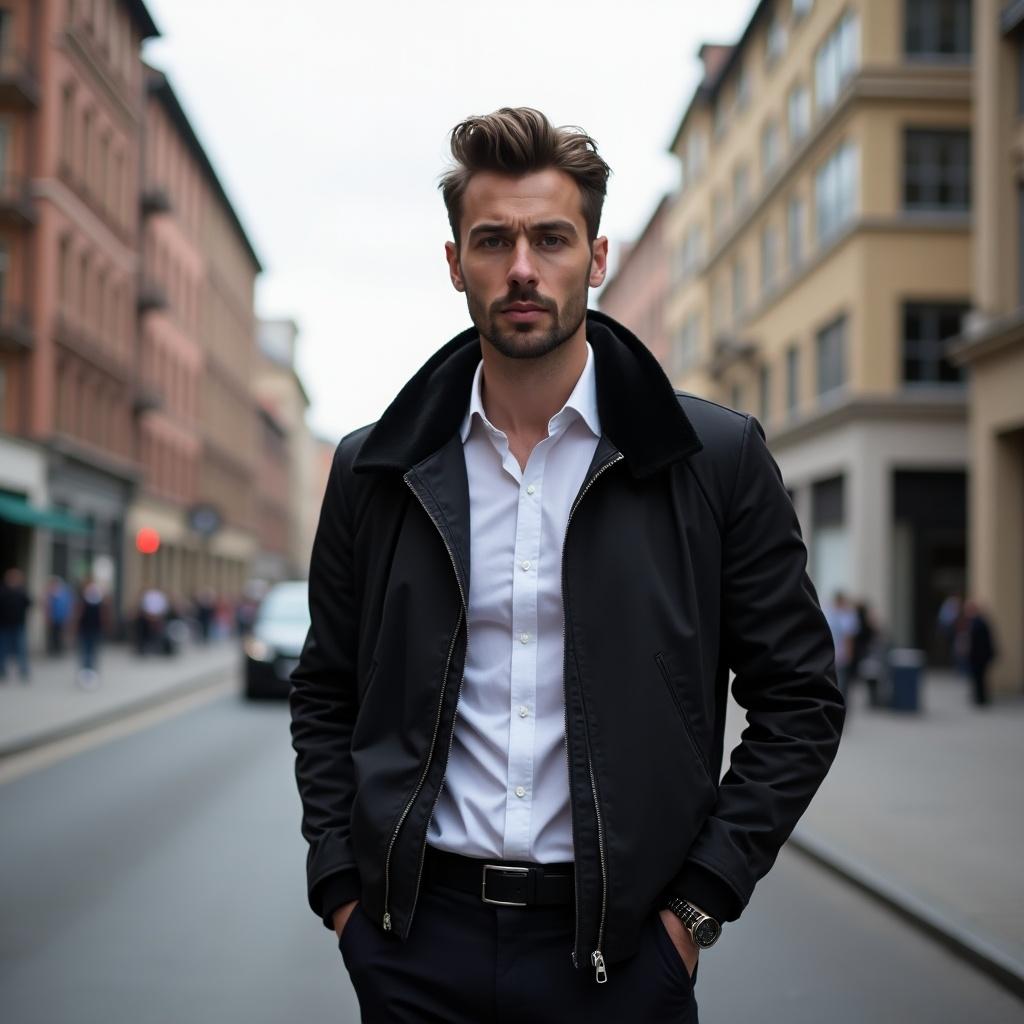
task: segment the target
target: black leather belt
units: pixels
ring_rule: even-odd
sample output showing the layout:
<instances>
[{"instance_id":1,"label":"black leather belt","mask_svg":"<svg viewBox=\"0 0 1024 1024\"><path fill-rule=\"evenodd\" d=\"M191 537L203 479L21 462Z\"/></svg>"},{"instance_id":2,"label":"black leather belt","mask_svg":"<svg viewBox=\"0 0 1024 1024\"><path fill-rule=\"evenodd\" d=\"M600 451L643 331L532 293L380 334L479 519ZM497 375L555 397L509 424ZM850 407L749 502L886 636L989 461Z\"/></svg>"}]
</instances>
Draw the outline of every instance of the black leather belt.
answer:
<instances>
[{"instance_id":1,"label":"black leather belt","mask_svg":"<svg viewBox=\"0 0 1024 1024\"><path fill-rule=\"evenodd\" d=\"M489 861L465 857L428 847L425 854L424 879L426 884L451 888L478 896L487 904L518 907L568 905L574 900L574 867L572 863L548 864L544 865L521 862Z\"/></svg>"}]
</instances>

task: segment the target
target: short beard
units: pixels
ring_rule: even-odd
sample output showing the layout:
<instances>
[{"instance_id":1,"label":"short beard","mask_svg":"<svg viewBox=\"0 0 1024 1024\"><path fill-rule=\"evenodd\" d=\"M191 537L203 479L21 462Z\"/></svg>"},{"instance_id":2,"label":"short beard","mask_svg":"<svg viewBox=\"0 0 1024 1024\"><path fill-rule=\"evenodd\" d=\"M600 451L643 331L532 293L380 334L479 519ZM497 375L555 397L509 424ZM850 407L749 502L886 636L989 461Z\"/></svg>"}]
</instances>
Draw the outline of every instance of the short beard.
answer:
<instances>
[{"instance_id":1,"label":"short beard","mask_svg":"<svg viewBox=\"0 0 1024 1024\"><path fill-rule=\"evenodd\" d=\"M481 337L491 343L500 354L511 359L532 359L544 357L561 346L576 334L586 317L589 276L589 265L586 278L579 290L570 293L562 310L550 299L541 296L536 291L515 289L486 309L467 287L466 294L469 314ZM500 327L498 318L503 309L515 302L528 302L543 307L553 319L550 328L542 333L536 333L536 326L524 323L507 330Z\"/></svg>"}]
</instances>

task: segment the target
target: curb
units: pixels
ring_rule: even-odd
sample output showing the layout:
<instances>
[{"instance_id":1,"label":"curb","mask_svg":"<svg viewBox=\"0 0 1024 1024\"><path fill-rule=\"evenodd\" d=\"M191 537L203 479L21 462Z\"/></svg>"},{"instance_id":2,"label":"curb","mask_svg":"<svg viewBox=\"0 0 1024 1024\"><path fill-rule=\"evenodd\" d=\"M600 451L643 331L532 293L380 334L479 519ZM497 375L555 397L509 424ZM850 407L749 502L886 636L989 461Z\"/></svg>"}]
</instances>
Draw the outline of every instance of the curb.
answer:
<instances>
[{"instance_id":1,"label":"curb","mask_svg":"<svg viewBox=\"0 0 1024 1024\"><path fill-rule=\"evenodd\" d=\"M787 843L801 854L854 886L942 945L983 972L1019 998L1024 999L1024 963L1007 953L991 940L978 933L972 925L945 911L941 911L864 864L850 857L826 840L803 828L797 828Z\"/></svg>"},{"instance_id":2,"label":"curb","mask_svg":"<svg viewBox=\"0 0 1024 1024\"><path fill-rule=\"evenodd\" d=\"M236 666L229 664L213 668L204 669L175 683L170 684L160 691L128 700L116 706L82 716L74 721L50 728L45 728L29 735L0 745L0 760L22 754L40 747L81 734L130 716L171 702L181 697L207 689L223 682L226 674L234 670Z\"/></svg>"}]
</instances>

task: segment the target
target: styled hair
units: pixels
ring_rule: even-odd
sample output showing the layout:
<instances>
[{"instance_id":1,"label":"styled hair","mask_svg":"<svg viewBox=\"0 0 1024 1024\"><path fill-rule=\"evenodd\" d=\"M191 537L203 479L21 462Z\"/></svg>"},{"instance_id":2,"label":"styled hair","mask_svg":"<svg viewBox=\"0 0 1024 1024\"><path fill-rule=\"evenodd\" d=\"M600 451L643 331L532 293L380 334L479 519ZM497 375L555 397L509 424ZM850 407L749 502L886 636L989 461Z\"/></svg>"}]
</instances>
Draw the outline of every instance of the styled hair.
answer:
<instances>
[{"instance_id":1,"label":"styled hair","mask_svg":"<svg viewBox=\"0 0 1024 1024\"><path fill-rule=\"evenodd\" d=\"M582 211L590 242L597 237L610 168L598 154L595 141L580 128L573 126L554 127L542 112L530 107L504 108L490 114L469 117L454 127L451 133L451 151L455 165L443 175L440 184L455 242L458 247L463 194L473 174L483 171L518 176L554 168L573 177L580 191Z\"/></svg>"}]
</instances>

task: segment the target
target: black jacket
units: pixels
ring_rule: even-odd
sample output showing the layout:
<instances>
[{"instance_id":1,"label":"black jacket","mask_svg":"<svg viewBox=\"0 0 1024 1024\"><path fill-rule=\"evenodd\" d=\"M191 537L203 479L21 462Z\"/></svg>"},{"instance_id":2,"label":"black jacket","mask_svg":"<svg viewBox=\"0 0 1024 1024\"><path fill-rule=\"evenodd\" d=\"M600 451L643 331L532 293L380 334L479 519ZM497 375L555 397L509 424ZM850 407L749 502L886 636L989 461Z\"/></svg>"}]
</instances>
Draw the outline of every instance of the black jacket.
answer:
<instances>
[{"instance_id":1,"label":"black jacket","mask_svg":"<svg viewBox=\"0 0 1024 1024\"><path fill-rule=\"evenodd\" d=\"M569 518L563 557L566 728L576 869L576 963L588 967L596 950L611 964L634 953L643 922L669 893L683 895L720 920L737 918L823 779L836 752L845 710L835 683L831 635L805 571L806 554L791 501L754 418L674 390L649 350L611 318L591 311L587 331L594 355L602 438ZM310 904L329 928L333 909L355 897L381 926L405 939L413 926L428 825L444 775L465 659L470 540L468 485L459 429L481 348L472 329L451 340L408 382L377 423L346 436L336 450L314 544L309 586L312 625L291 684L292 735L303 814ZM733 695L747 711L748 726L719 782L730 669Z\"/></svg>"}]
</instances>

